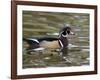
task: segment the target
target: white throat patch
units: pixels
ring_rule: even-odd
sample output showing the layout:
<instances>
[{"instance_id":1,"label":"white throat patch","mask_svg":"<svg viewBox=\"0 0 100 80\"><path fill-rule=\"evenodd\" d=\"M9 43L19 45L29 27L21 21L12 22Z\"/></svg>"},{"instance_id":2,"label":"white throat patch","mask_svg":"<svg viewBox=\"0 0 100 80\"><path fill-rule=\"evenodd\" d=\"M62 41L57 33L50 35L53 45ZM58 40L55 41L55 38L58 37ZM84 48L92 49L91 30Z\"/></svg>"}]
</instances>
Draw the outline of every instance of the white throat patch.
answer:
<instances>
[{"instance_id":1,"label":"white throat patch","mask_svg":"<svg viewBox=\"0 0 100 80\"><path fill-rule=\"evenodd\" d=\"M63 37L68 37L67 33L66 35L64 35L62 34Z\"/></svg>"}]
</instances>

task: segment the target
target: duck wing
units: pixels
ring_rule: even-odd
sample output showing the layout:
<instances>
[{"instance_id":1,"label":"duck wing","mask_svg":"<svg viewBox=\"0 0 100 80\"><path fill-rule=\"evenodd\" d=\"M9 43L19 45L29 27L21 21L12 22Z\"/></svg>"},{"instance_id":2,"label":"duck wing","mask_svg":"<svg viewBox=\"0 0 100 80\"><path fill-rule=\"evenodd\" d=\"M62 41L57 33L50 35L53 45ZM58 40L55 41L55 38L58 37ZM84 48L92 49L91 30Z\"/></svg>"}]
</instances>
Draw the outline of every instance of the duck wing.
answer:
<instances>
[{"instance_id":1,"label":"duck wing","mask_svg":"<svg viewBox=\"0 0 100 80\"><path fill-rule=\"evenodd\" d=\"M38 38L39 43L40 42L45 41L53 41L58 40L58 38L50 37L44 37L42 38Z\"/></svg>"}]
</instances>

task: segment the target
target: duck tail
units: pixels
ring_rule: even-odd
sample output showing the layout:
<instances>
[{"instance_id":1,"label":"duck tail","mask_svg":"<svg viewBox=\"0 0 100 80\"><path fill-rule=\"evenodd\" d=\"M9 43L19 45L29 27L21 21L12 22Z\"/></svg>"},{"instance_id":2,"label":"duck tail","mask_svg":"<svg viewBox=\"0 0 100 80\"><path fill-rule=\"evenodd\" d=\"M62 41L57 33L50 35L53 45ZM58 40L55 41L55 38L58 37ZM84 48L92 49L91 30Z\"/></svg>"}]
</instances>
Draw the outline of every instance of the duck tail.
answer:
<instances>
[{"instance_id":1,"label":"duck tail","mask_svg":"<svg viewBox=\"0 0 100 80\"><path fill-rule=\"evenodd\" d=\"M23 41L28 41L28 39L24 38L23 37Z\"/></svg>"},{"instance_id":2,"label":"duck tail","mask_svg":"<svg viewBox=\"0 0 100 80\"><path fill-rule=\"evenodd\" d=\"M25 38L23 38L23 41L29 43L27 44L31 44L31 41L29 39Z\"/></svg>"}]
</instances>

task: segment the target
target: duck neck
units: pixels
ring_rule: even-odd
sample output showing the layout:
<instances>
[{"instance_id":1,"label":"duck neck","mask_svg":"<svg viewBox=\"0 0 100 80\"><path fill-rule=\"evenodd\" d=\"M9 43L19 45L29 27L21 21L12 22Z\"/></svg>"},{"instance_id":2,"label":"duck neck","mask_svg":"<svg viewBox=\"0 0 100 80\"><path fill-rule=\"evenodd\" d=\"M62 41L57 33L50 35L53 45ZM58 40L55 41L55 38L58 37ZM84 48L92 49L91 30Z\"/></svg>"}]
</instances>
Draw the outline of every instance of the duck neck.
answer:
<instances>
[{"instance_id":1,"label":"duck neck","mask_svg":"<svg viewBox=\"0 0 100 80\"><path fill-rule=\"evenodd\" d=\"M66 48L68 45L68 38L61 35L58 40L59 44L62 48Z\"/></svg>"}]
</instances>

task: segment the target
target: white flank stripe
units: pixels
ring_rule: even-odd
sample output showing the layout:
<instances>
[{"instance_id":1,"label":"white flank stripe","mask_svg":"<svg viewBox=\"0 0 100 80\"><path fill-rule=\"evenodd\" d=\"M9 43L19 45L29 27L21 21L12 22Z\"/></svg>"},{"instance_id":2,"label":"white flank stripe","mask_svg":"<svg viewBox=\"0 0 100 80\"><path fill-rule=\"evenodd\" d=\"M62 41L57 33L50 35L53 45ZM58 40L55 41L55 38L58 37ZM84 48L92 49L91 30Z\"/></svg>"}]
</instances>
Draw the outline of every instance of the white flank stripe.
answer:
<instances>
[{"instance_id":1,"label":"white flank stripe","mask_svg":"<svg viewBox=\"0 0 100 80\"><path fill-rule=\"evenodd\" d=\"M59 40L61 47L63 47L63 45L61 41Z\"/></svg>"},{"instance_id":2,"label":"white flank stripe","mask_svg":"<svg viewBox=\"0 0 100 80\"><path fill-rule=\"evenodd\" d=\"M36 51L41 51L45 49L46 48L37 48L32 50Z\"/></svg>"}]
</instances>

